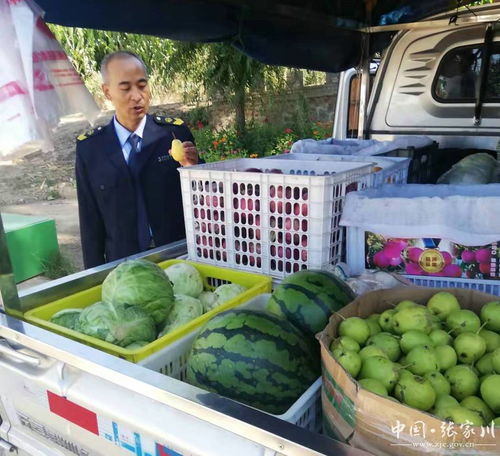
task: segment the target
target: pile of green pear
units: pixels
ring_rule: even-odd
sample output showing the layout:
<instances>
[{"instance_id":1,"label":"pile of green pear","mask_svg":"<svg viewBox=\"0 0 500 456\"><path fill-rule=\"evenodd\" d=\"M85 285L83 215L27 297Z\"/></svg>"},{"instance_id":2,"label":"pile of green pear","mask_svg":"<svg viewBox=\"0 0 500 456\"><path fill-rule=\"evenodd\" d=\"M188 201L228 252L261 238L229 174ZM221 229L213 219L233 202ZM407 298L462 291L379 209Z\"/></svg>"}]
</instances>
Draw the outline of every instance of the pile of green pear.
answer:
<instances>
[{"instance_id":1,"label":"pile of green pear","mask_svg":"<svg viewBox=\"0 0 500 456\"><path fill-rule=\"evenodd\" d=\"M462 308L454 295L443 291L433 295L425 306L408 300L403 301L380 314L376 313L366 318L354 317L342 319L337 328L338 337L331 342L330 349L334 358L365 389L411 407L430 413L443 420L477 426L493 424L500 427L500 301L490 302L482 306L479 314Z\"/></svg>"}]
</instances>

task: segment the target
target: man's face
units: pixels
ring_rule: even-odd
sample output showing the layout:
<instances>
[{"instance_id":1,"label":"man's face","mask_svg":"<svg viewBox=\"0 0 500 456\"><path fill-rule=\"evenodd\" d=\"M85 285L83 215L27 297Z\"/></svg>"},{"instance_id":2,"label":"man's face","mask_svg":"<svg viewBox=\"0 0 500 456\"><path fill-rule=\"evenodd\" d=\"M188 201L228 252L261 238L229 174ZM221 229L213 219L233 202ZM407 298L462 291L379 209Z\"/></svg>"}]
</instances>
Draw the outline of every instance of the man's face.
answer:
<instances>
[{"instance_id":1,"label":"man's face","mask_svg":"<svg viewBox=\"0 0 500 456\"><path fill-rule=\"evenodd\" d=\"M138 125L142 119L148 112L151 97L147 77L141 64L137 59L132 57L128 58L117 58L110 61L107 67L107 80L103 83L102 88L106 98L110 100L115 107L117 119L124 125Z\"/></svg>"}]
</instances>

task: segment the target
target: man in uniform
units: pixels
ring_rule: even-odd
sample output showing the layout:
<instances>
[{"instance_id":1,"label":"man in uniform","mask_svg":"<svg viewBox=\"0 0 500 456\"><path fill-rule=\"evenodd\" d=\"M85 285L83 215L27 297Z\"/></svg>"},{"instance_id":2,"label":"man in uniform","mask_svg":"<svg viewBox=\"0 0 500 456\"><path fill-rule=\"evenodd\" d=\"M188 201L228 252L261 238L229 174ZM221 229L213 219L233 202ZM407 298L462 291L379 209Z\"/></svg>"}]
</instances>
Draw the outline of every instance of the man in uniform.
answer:
<instances>
[{"instance_id":1,"label":"man in uniform","mask_svg":"<svg viewBox=\"0 0 500 456\"><path fill-rule=\"evenodd\" d=\"M185 234L180 179L177 167L198 164L198 155L191 132L182 120L148 115L151 95L145 65L137 55L120 50L105 57L101 65L102 87L105 97L111 101L115 108L115 115L109 124L78 137L76 149L76 176L82 249L85 268L90 268L184 238ZM185 156L178 163L169 155L173 138L183 142Z\"/></svg>"}]
</instances>

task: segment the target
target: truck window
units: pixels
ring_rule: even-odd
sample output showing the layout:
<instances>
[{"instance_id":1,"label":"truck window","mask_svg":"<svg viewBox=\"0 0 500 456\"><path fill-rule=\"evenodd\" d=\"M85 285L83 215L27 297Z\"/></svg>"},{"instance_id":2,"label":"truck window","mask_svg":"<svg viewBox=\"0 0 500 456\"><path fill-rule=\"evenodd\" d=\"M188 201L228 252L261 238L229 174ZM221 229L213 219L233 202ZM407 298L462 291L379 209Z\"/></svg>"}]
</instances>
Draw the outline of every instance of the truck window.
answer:
<instances>
[{"instance_id":1,"label":"truck window","mask_svg":"<svg viewBox=\"0 0 500 456\"><path fill-rule=\"evenodd\" d=\"M474 103L476 98L476 91L478 87L481 69L483 63L482 52L482 47L477 45L456 48L448 52L441 61L437 72L433 87L433 94L435 99L442 103ZM484 102L500 102L500 44L496 43L491 54L488 72Z\"/></svg>"}]
</instances>

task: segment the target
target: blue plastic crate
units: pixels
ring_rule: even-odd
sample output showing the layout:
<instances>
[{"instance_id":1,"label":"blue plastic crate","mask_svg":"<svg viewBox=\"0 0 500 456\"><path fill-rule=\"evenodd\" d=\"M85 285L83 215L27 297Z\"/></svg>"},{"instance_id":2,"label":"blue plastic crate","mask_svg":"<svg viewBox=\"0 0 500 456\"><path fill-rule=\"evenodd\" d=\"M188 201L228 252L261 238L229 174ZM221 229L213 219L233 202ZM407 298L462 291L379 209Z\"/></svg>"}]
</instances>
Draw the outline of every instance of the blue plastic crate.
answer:
<instances>
[{"instance_id":1,"label":"blue plastic crate","mask_svg":"<svg viewBox=\"0 0 500 456\"><path fill-rule=\"evenodd\" d=\"M471 289L487 293L496 296L500 296L500 281L496 280L480 280L456 278L420 276L410 275L405 275L405 277L411 281L414 285L419 286L435 288L454 288Z\"/></svg>"}]
</instances>

